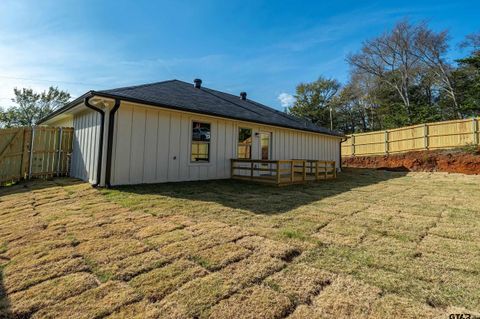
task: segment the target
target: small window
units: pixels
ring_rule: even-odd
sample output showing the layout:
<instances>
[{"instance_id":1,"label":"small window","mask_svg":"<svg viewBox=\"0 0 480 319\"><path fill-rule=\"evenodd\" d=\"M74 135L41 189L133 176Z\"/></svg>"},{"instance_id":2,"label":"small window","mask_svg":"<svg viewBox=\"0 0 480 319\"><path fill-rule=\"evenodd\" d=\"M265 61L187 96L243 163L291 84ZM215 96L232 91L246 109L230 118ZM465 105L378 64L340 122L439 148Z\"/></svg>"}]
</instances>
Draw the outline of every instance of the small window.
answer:
<instances>
[{"instance_id":1,"label":"small window","mask_svg":"<svg viewBox=\"0 0 480 319\"><path fill-rule=\"evenodd\" d=\"M243 128L239 128L238 148L237 155L239 159L251 159L252 137L252 129Z\"/></svg>"},{"instance_id":2,"label":"small window","mask_svg":"<svg viewBox=\"0 0 480 319\"><path fill-rule=\"evenodd\" d=\"M209 162L210 144L211 133L210 124L206 123L197 122L193 122L192 129L191 159L191 162Z\"/></svg>"}]
</instances>

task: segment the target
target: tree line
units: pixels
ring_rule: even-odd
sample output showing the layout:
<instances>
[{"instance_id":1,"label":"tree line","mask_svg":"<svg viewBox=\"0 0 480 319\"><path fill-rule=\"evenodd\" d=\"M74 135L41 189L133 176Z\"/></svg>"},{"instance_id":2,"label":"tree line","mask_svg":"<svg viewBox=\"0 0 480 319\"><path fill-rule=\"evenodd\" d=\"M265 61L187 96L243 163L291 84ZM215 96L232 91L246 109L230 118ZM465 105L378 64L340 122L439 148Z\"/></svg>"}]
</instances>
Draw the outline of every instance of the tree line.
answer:
<instances>
[{"instance_id":1,"label":"tree line","mask_svg":"<svg viewBox=\"0 0 480 319\"><path fill-rule=\"evenodd\" d=\"M297 86L294 105L287 109L290 114L304 118L317 124L347 133L373 131L435 121L461 119L480 115L480 33L467 36L460 46L467 52L465 57L451 62L447 55L450 48L448 31L435 32L425 23L411 23L407 19L397 23L392 30L372 39L363 42L360 50L347 56L346 61L350 67L349 81L343 86L335 79L321 77L312 83L302 83Z\"/></svg>"}]
</instances>

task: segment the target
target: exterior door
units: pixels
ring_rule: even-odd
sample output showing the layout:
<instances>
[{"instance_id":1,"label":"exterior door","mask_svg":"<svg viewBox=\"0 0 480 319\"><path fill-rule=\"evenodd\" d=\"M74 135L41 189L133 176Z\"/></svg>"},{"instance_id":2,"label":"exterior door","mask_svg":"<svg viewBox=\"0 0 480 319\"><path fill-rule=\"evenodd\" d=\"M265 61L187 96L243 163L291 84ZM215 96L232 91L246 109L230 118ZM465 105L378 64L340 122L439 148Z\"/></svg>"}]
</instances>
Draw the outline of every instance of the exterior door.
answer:
<instances>
[{"instance_id":1,"label":"exterior door","mask_svg":"<svg viewBox=\"0 0 480 319\"><path fill-rule=\"evenodd\" d=\"M264 160L271 160L271 152L272 154L271 145L271 133L269 132L259 132L259 142L258 144L259 148L258 152L259 156L259 159ZM268 169L272 167L271 164L265 163L264 165L263 163L259 165L259 168L264 169ZM258 172L260 176L262 175L266 176L267 175L272 175L272 172L266 170L264 171L260 171Z\"/></svg>"},{"instance_id":2,"label":"exterior door","mask_svg":"<svg viewBox=\"0 0 480 319\"><path fill-rule=\"evenodd\" d=\"M270 160L271 158L271 133L267 132L259 132L259 152L260 158L258 159L265 160Z\"/></svg>"}]
</instances>

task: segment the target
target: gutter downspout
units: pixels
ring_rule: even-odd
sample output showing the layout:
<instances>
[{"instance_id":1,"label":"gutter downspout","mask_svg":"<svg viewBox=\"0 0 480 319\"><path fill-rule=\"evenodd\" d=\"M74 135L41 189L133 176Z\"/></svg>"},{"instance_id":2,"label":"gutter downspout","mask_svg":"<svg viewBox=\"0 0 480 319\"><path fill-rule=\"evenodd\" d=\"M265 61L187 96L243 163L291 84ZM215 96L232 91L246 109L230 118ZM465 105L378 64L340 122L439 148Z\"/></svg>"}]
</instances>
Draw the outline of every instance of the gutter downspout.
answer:
<instances>
[{"instance_id":1,"label":"gutter downspout","mask_svg":"<svg viewBox=\"0 0 480 319\"><path fill-rule=\"evenodd\" d=\"M115 119L115 114L119 108L120 106L120 99L116 98L114 106L110 112L109 115L108 139L107 142L107 158L105 178L105 184L107 188L111 187L110 181L111 177L111 168L112 158L113 142L113 138Z\"/></svg>"},{"instance_id":2,"label":"gutter downspout","mask_svg":"<svg viewBox=\"0 0 480 319\"><path fill-rule=\"evenodd\" d=\"M100 113L101 118L100 127L100 131L98 155L97 170L97 175L95 184L91 186L96 187L100 184L101 174L101 167L103 152L103 142L104 128L105 116L105 112L99 108L89 103L89 99L94 95L90 95L84 99L84 102L87 107L99 113Z\"/></svg>"}]
</instances>

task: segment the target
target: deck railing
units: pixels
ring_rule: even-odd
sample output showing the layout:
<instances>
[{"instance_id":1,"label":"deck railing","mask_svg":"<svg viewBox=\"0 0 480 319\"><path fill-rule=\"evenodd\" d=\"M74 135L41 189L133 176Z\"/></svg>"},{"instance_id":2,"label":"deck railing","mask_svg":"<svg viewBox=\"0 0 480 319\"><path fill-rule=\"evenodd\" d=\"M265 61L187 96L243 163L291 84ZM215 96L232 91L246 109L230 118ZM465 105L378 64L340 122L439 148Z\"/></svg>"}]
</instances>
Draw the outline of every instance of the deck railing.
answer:
<instances>
[{"instance_id":1,"label":"deck railing","mask_svg":"<svg viewBox=\"0 0 480 319\"><path fill-rule=\"evenodd\" d=\"M332 179L336 178L336 165L335 161L303 160L302 159L284 160L262 160L240 159L231 159L231 178L236 179L247 180L283 185L302 183L321 180Z\"/></svg>"}]
</instances>

